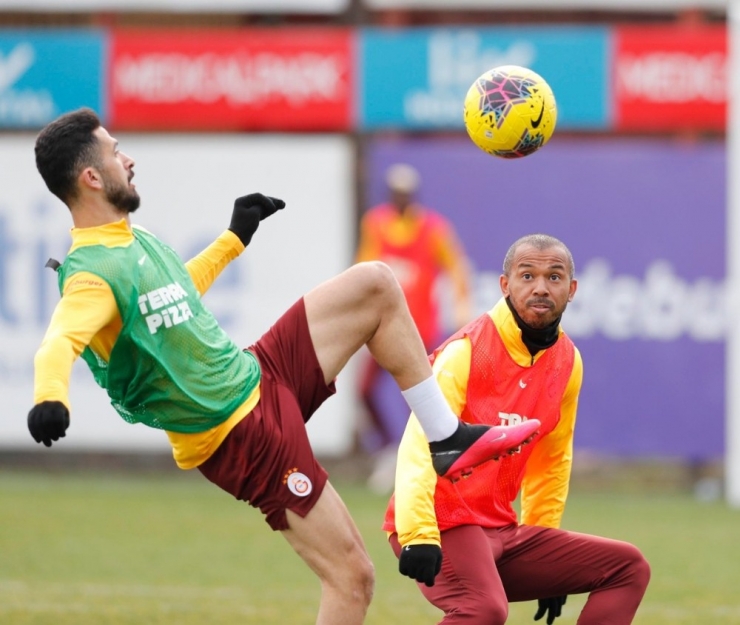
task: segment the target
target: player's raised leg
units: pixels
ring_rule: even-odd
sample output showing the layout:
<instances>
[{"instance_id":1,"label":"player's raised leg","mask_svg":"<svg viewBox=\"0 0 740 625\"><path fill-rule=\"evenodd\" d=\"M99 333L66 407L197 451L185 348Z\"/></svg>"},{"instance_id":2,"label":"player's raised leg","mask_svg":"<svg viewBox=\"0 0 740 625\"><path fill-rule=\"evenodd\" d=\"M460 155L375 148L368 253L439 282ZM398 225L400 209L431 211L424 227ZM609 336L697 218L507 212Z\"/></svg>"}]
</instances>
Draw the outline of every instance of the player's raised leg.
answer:
<instances>
[{"instance_id":1,"label":"player's raised leg","mask_svg":"<svg viewBox=\"0 0 740 625\"><path fill-rule=\"evenodd\" d=\"M316 623L320 625L359 625L363 623L374 590L374 569L360 534L347 509L331 484L327 482L317 502L308 514L303 518L289 510L286 511L289 528L282 533L294 549L320 578L321 586L321 600Z\"/></svg>"},{"instance_id":2,"label":"player's raised leg","mask_svg":"<svg viewBox=\"0 0 740 625\"><path fill-rule=\"evenodd\" d=\"M365 262L354 266L308 293L304 299L309 329L316 354L327 383L336 377L354 353L365 344L377 362L393 376L419 421L429 441L435 470L446 477L454 477L480 463L503 454L529 440L540 426L534 419L512 426L464 425L450 409L435 379L421 338L410 314L400 286L388 266L379 262Z\"/></svg>"}]
</instances>

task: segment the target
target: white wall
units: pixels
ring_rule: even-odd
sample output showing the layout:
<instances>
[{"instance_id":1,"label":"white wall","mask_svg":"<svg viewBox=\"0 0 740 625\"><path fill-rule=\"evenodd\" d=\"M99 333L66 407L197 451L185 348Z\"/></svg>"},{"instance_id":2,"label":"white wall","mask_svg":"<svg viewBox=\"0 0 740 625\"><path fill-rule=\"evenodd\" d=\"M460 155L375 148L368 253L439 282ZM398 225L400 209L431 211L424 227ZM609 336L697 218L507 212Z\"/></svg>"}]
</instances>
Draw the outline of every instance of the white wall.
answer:
<instances>
[{"instance_id":1,"label":"white wall","mask_svg":"<svg viewBox=\"0 0 740 625\"><path fill-rule=\"evenodd\" d=\"M338 136L297 137L284 135L238 137L223 135L116 135L122 150L136 160L135 181L143 204L132 220L152 231L187 259L205 247L228 226L235 197L257 191L284 199L288 207L262 224L248 250L225 271L203 300L238 344L246 346L259 337L279 315L303 293L347 267L352 257L354 241L353 153L348 139ZM0 448L39 449L27 431L26 416L33 403L33 355L41 340L58 295L55 273L42 267L49 256L62 260L68 248L71 222L67 209L47 191L35 168L33 153L34 135L5 136L0 143L0 398ZM58 449L168 450L165 434L143 426L126 424L109 406L105 392L96 386L83 361L75 364L71 393L72 425ZM351 445L355 400L352 368L339 378L340 392L323 406L308 426L317 454L342 455Z\"/></svg>"}]
</instances>

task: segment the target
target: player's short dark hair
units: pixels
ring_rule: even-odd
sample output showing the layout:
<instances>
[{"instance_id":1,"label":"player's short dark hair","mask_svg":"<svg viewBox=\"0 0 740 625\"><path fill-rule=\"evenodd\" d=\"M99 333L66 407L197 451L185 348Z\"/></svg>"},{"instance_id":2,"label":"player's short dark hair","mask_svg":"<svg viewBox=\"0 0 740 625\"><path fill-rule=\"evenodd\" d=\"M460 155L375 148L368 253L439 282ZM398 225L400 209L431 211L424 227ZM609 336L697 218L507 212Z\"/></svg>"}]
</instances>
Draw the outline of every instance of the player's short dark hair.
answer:
<instances>
[{"instance_id":1,"label":"player's short dark hair","mask_svg":"<svg viewBox=\"0 0 740 625\"><path fill-rule=\"evenodd\" d=\"M62 115L46 125L38 135L35 145L36 166L48 189L66 204L77 195L76 179L86 167L99 165L98 139L93 133L102 125L95 111L88 108L82 108Z\"/></svg>"},{"instance_id":2,"label":"player's short dark hair","mask_svg":"<svg viewBox=\"0 0 740 625\"><path fill-rule=\"evenodd\" d=\"M552 236L544 234L530 234L520 238L513 243L508 250L505 256L503 264L503 271L504 275L509 276L512 268L513 260L515 254L518 248L523 245L529 245L541 251L555 247L560 247L566 254L568 265L569 278L573 280L575 273L575 267L573 257L568 247L560 240Z\"/></svg>"}]
</instances>

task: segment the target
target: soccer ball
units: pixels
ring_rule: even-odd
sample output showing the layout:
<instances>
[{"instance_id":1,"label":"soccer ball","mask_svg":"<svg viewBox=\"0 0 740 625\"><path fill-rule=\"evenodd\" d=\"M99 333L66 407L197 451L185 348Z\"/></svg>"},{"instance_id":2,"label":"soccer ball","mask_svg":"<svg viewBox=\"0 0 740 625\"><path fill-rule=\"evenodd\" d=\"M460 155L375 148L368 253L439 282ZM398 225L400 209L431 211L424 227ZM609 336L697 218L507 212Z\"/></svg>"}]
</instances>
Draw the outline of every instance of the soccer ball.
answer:
<instances>
[{"instance_id":1,"label":"soccer ball","mask_svg":"<svg viewBox=\"0 0 740 625\"><path fill-rule=\"evenodd\" d=\"M506 65L491 69L476 79L467 92L464 103L464 123L469 136L480 149L490 154L504 158L519 158L533 153L547 143L553 133L557 118L557 108L552 89L542 77L530 69L513 65Z\"/></svg>"}]
</instances>

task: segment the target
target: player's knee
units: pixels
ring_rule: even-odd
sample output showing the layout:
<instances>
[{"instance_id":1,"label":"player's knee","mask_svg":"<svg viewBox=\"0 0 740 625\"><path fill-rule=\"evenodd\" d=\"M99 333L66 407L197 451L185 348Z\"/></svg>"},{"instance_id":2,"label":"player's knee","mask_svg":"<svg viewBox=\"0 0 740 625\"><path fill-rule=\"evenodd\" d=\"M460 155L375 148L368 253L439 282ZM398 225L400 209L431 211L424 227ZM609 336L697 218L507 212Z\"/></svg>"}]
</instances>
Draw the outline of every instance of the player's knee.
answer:
<instances>
[{"instance_id":1,"label":"player's knee","mask_svg":"<svg viewBox=\"0 0 740 625\"><path fill-rule=\"evenodd\" d=\"M648 562L642 553L636 546L626 542L620 545L621 551L620 555L623 563L622 569L622 573L619 577L629 579L628 583L643 593L650 580L651 573L650 566Z\"/></svg>"},{"instance_id":2,"label":"player's knee","mask_svg":"<svg viewBox=\"0 0 740 625\"><path fill-rule=\"evenodd\" d=\"M375 302L379 305L384 306L387 300L402 297L402 291L398 282L390 267L386 263L379 261L368 261L356 265L355 268L360 275L359 277L363 282L365 294L370 301Z\"/></svg>"},{"instance_id":3,"label":"player's knee","mask_svg":"<svg viewBox=\"0 0 740 625\"><path fill-rule=\"evenodd\" d=\"M491 625L503 625L507 622L508 618L508 606L499 606L497 610L491 613L492 620L490 621Z\"/></svg>"},{"instance_id":4,"label":"player's knee","mask_svg":"<svg viewBox=\"0 0 740 625\"><path fill-rule=\"evenodd\" d=\"M360 603L366 607L370 604L374 593L375 581L375 570L369 558L365 558L353 571L349 579L350 583L348 590L351 594L352 600Z\"/></svg>"},{"instance_id":5,"label":"player's knee","mask_svg":"<svg viewBox=\"0 0 740 625\"><path fill-rule=\"evenodd\" d=\"M461 610L465 615L465 622L471 625L504 625L508 618L508 603L505 598L499 598L492 596L483 594L471 598L461 606Z\"/></svg>"},{"instance_id":6,"label":"player's knee","mask_svg":"<svg viewBox=\"0 0 740 625\"><path fill-rule=\"evenodd\" d=\"M508 619L508 605L496 602L490 605L487 612L487 620L485 622L490 625L504 625Z\"/></svg>"},{"instance_id":7,"label":"player's knee","mask_svg":"<svg viewBox=\"0 0 740 625\"><path fill-rule=\"evenodd\" d=\"M635 584L644 592L650 580L651 575L651 571L649 563L639 549L633 547L630 563L630 567Z\"/></svg>"},{"instance_id":8,"label":"player's knee","mask_svg":"<svg viewBox=\"0 0 740 625\"><path fill-rule=\"evenodd\" d=\"M358 573L357 586L357 591L362 601L366 606L370 604L374 594L375 582L375 569L368 556L366 557L362 566Z\"/></svg>"},{"instance_id":9,"label":"player's knee","mask_svg":"<svg viewBox=\"0 0 740 625\"><path fill-rule=\"evenodd\" d=\"M375 580L375 570L371 560L364 549L356 549L343 560L343 565L340 570L333 571L332 578L324 581L334 587L335 591L344 596L346 601L353 603L358 603L366 608L370 603L374 594Z\"/></svg>"}]
</instances>

